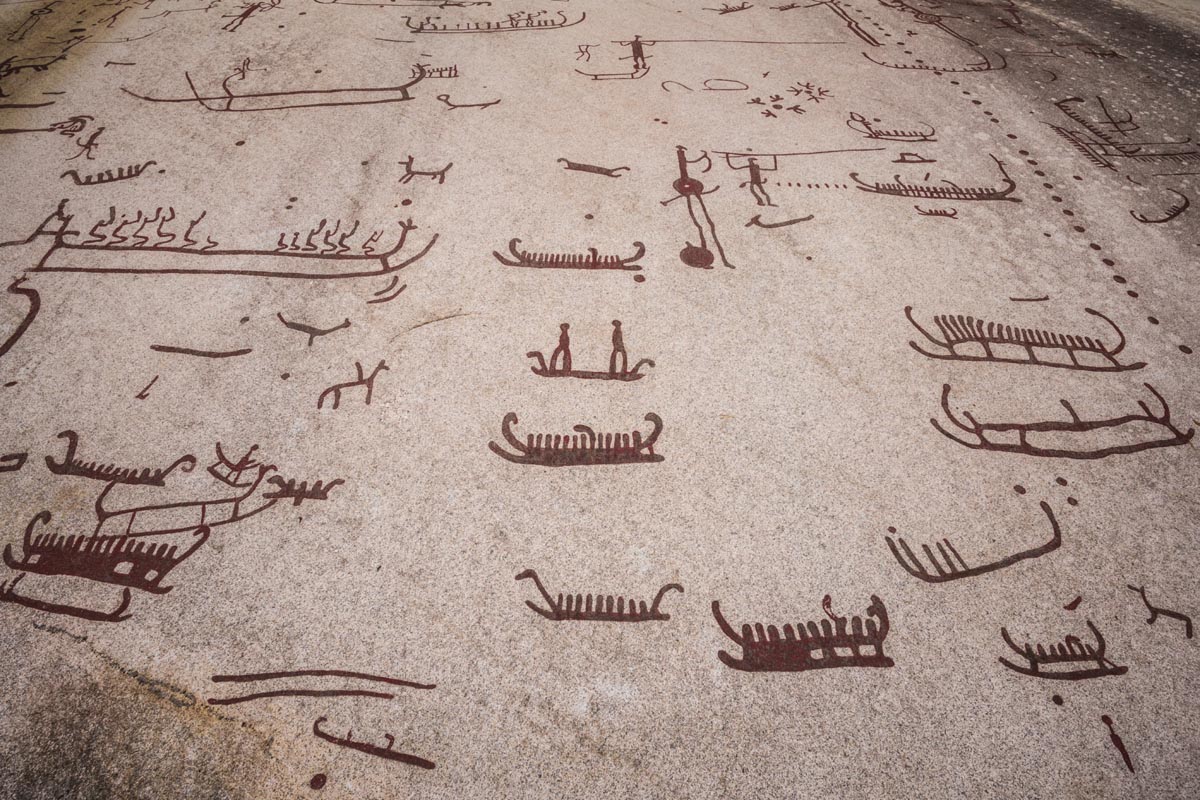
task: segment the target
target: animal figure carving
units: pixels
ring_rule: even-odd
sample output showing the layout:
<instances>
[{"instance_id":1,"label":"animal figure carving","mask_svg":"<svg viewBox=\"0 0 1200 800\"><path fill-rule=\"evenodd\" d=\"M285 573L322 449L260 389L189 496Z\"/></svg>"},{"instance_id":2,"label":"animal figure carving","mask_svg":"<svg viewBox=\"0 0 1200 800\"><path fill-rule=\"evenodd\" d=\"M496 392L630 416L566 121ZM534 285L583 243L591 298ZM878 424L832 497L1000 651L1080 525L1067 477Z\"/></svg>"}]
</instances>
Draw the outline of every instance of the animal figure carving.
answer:
<instances>
[{"instance_id":1,"label":"animal figure carving","mask_svg":"<svg viewBox=\"0 0 1200 800\"><path fill-rule=\"evenodd\" d=\"M441 169L427 171L413 169L414 163L414 156L409 155L406 161L402 162L405 168L405 174L399 179L399 183L404 184L410 183L415 177L426 177L436 181L439 185L444 184L448 171L453 165L452 161Z\"/></svg>"},{"instance_id":2,"label":"animal figure carving","mask_svg":"<svg viewBox=\"0 0 1200 800\"><path fill-rule=\"evenodd\" d=\"M360 386L365 387L365 394L364 405L370 405L372 397L374 382L379 372L389 369L385 360L381 360L369 375L365 375L361 362L355 362L357 378L354 380L333 385L324 390L319 396L317 404L318 409L323 408L327 397L332 397L332 408L336 410L339 406L343 390Z\"/></svg>"},{"instance_id":3,"label":"animal figure carving","mask_svg":"<svg viewBox=\"0 0 1200 800\"><path fill-rule=\"evenodd\" d=\"M1184 623L1185 637L1189 639L1193 638L1193 626L1191 618L1183 613L1152 605L1147 598L1145 588L1127 584L1127 588L1139 594L1149 613L1147 624L1153 625L1157 620L1159 616L1175 619Z\"/></svg>"}]
</instances>

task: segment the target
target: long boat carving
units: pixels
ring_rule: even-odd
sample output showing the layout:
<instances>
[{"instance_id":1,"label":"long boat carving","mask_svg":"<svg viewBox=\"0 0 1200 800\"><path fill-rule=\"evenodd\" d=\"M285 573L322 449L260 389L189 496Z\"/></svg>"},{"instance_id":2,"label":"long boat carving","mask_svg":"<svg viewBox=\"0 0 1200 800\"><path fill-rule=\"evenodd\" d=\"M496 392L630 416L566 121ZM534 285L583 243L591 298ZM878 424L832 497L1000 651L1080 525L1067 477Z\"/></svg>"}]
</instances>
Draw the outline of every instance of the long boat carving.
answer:
<instances>
[{"instance_id":1,"label":"long boat carving","mask_svg":"<svg viewBox=\"0 0 1200 800\"><path fill-rule=\"evenodd\" d=\"M718 652L718 658L729 667L745 671L777 671L794 672L837 667L891 667L895 662L884 653L883 644L889 632L889 621L883 602L876 596L872 595L866 618L855 616L851 619L829 613L829 596L823 604L829 618L795 625L785 624L781 630L774 625L742 624L740 633L729 624L721 612L719 601L712 601L712 612L722 632L744 650L740 659L724 651Z\"/></svg>"},{"instance_id":2,"label":"long boat carving","mask_svg":"<svg viewBox=\"0 0 1200 800\"><path fill-rule=\"evenodd\" d=\"M652 412L645 415L645 420L653 425L652 431L645 437L637 430L627 433L597 433L587 425L577 425L573 427L574 434L528 434L524 443L513 434L512 427L518 423L516 412L509 412L502 421L502 434L505 440L517 453L511 453L495 442L489 442L490 449L504 459L519 464L556 467L631 464L660 462L664 457L654 452L654 445L662 429L662 419Z\"/></svg>"},{"instance_id":3,"label":"long boat carving","mask_svg":"<svg viewBox=\"0 0 1200 800\"><path fill-rule=\"evenodd\" d=\"M383 230L361 235L353 246L349 243L359 226L355 223L342 232L340 222L330 225L325 219L305 233L280 234L277 245L261 248L224 248L207 235L202 240L195 230L205 213L191 220L184 230L171 227L176 218L174 207L119 217L113 208L108 217L93 224L86 237L70 226L76 217L68 212L65 198L30 236L0 246L30 245L45 241L49 245L30 271L98 274L209 275L244 276L289 279L343 279L373 277L396 272L426 256L438 238L436 233L412 258L400 259L410 232L418 228L411 219L397 222L399 234L392 246L380 245Z\"/></svg>"}]
</instances>

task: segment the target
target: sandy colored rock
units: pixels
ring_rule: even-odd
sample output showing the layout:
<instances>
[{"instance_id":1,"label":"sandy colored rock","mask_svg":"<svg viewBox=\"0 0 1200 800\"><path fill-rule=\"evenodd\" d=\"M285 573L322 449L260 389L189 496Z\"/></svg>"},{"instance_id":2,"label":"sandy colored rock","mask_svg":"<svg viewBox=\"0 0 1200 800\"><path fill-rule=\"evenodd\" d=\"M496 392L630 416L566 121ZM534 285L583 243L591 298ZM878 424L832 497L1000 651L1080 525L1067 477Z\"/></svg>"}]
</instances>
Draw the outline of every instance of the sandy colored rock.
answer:
<instances>
[{"instance_id":1,"label":"sandy colored rock","mask_svg":"<svg viewBox=\"0 0 1200 800\"><path fill-rule=\"evenodd\" d=\"M0 4L0 167L6 199L0 234L0 544L6 545L0 612L0 798L321 798L1192 797L1200 793L1197 646L1179 617L1148 619L1148 605L1196 614L1197 249L1200 245L1197 18L1178 3L973 0L794 3L412 3L38 0ZM1078 682L1026 676L1014 644L1062 645L1069 658L1038 671L1096 671ZM214 681L214 676L333 669L437 686L422 688L339 674ZM785 638L768 647L733 642L713 615L715 600L732 636Z\"/></svg>"}]
</instances>

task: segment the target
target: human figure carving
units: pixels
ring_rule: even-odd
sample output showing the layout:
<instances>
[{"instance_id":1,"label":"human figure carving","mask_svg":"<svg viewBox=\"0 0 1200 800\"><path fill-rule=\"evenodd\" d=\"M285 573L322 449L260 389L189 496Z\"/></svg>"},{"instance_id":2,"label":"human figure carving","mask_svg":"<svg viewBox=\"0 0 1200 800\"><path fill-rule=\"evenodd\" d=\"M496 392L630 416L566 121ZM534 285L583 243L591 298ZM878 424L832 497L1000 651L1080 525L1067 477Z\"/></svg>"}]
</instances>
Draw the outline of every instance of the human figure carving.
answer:
<instances>
[{"instance_id":1,"label":"human figure carving","mask_svg":"<svg viewBox=\"0 0 1200 800\"><path fill-rule=\"evenodd\" d=\"M553 352L551 358L550 366L551 370L570 371L572 362L570 350L569 329L569 323L561 323L560 330L559 344Z\"/></svg>"},{"instance_id":2,"label":"human figure carving","mask_svg":"<svg viewBox=\"0 0 1200 800\"><path fill-rule=\"evenodd\" d=\"M623 340L622 326L620 320L613 320L612 347L612 352L610 356L609 369L610 374L618 375L627 372L628 368L628 359Z\"/></svg>"}]
</instances>

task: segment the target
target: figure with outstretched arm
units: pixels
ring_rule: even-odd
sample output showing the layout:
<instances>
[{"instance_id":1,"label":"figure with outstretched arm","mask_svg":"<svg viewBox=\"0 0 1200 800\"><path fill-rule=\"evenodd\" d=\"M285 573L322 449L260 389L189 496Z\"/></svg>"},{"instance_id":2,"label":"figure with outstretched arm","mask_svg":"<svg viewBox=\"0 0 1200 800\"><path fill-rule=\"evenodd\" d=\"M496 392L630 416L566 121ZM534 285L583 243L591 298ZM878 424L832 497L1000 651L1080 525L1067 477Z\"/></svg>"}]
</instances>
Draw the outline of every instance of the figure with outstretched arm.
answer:
<instances>
[{"instance_id":1,"label":"figure with outstretched arm","mask_svg":"<svg viewBox=\"0 0 1200 800\"><path fill-rule=\"evenodd\" d=\"M572 363L570 350L569 329L569 323L562 323L560 326L560 335L558 345L552 354L550 364L551 371L557 371L570 372Z\"/></svg>"},{"instance_id":2,"label":"figure with outstretched arm","mask_svg":"<svg viewBox=\"0 0 1200 800\"><path fill-rule=\"evenodd\" d=\"M631 55L620 59L621 60L632 59L634 71L648 69L647 58L644 48L648 46L652 46L656 43L643 41L639 35L635 35L631 41L619 42L620 45L631 47Z\"/></svg>"},{"instance_id":3,"label":"figure with outstretched arm","mask_svg":"<svg viewBox=\"0 0 1200 800\"><path fill-rule=\"evenodd\" d=\"M762 175L762 169L759 164L757 159L752 157L748 161L749 180L748 182L751 193L759 206L775 206L766 190L764 181Z\"/></svg>"}]
</instances>

